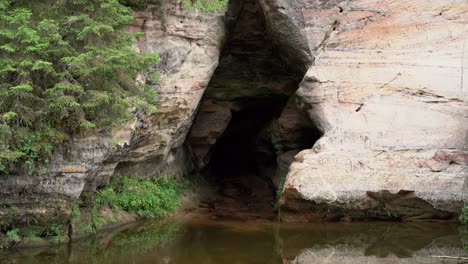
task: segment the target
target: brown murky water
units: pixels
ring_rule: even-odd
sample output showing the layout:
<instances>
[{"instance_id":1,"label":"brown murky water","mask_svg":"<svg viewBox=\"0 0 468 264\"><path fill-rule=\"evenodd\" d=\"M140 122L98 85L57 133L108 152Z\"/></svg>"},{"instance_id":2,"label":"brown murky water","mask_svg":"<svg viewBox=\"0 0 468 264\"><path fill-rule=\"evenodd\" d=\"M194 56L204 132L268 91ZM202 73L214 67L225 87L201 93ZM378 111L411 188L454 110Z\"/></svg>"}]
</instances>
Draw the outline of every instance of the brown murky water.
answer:
<instances>
[{"instance_id":1,"label":"brown murky water","mask_svg":"<svg viewBox=\"0 0 468 264\"><path fill-rule=\"evenodd\" d=\"M464 260L449 259L445 260L433 256L461 256L468 257L467 245L468 236L465 229L455 224L437 223L386 223L382 222L364 223L336 223L299 225L287 224L246 222L198 221L193 220L185 223L173 221L138 223L124 229L102 233L95 237L74 242L68 245L45 248L20 249L0 254L1 263L130 263L170 263L187 264L202 263L206 264L215 263L237 264L250 263L462 263Z\"/></svg>"}]
</instances>

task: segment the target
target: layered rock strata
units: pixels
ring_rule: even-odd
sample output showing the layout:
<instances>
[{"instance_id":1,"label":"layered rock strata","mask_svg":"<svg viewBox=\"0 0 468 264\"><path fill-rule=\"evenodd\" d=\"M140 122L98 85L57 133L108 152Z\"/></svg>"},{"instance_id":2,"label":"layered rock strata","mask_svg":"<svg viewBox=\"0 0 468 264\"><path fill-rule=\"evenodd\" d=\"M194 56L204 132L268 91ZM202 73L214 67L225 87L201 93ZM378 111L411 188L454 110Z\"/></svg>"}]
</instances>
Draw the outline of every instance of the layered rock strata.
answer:
<instances>
[{"instance_id":1,"label":"layered rock strata","mask_svg":"<svg viewBox=\"0 0 468 264\"><path fill-rule=\"evenodd\" d=\"M312 121L323 131L324 135L313 147L298 154L290 168L281 200L283 219L287 221L314 221L362 218L384 218L410 220L435 219L449 219L458 213L463 203L468 201L468 92L466 65L468 61L465 44L468 33L468 4L464 1L386 1L295 1L265 1L265 12L297 18L292 20L301 34L306 37L315 59L304 78L297 93L303 109L307 110ZM272 27L281 34L282 24L277 24Z\"/></svg>"}]
</instances>

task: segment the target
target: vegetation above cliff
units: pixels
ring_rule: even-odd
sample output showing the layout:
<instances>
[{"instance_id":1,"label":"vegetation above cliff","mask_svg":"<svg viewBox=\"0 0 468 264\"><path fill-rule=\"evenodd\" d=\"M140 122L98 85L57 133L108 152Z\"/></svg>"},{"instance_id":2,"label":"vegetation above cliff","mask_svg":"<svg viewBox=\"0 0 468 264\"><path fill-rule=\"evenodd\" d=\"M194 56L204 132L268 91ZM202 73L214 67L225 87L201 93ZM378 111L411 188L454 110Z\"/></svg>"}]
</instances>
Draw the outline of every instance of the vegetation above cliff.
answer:
<instances>
[{"instance_id":1,"label":"vegetation above cliff","mask_svg":"<svg viewBox=\"0 0 468 264\"><path fill-rule=\"evenodd\" d=\"M147 74L147 69L158 61L158 56L154 54L141 55L132 49L133 41L141 34L130 34L125 29L132 20L131 9L123 5L117 0L67 0L63 1L53 0L30 1L26 0L0 0L0 174L7 174L19 164L25 164L29 174L39 173L38 164L46 164L55 146L66 140L71 136L96 127L110 126L128 117L128 109L132 108L141 112L155 112L154 103L155 92L149 91L149 87L138 84L135 78L141 74Z\"/></svg>"},{"instance_id":2,"label":"vegetation above cliff","mask_svg":"<svg viewBox=\"0 0 468 264\"><path fill-rule=\"evenodd\" d=\"M189 9L189 10L193 9L197 9L207 13L217 12L227 6L228 2L228 0L181 0L181 4L183 9Z\"/></svg>"}]
</instances>

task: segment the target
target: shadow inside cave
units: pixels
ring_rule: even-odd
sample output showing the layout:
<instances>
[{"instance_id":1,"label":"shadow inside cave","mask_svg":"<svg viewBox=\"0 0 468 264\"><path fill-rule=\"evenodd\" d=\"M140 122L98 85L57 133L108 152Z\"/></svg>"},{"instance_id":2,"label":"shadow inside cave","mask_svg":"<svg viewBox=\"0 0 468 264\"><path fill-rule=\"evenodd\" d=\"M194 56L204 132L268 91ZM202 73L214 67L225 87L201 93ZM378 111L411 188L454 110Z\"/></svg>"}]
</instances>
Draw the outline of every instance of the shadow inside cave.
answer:
<instances>
[{"instance_id":1,"label":"shadow inside cave","mask_svg":"<svg viewBox=\"0 0 468 264\"><path fill-rule=\"evenodd\" d=\"M262 138L266 136L266 128L273 120L279 116L283 104L267 101L262 103L257 102L253 105L233 114L231 121L213 149L210 162L207 167L205 173L211 177L211 182L217 186L217 198L214 204L218 217L228 218L249 219L255 218L274 219L275 187L271 179L262 174L262 168L274 167L276 162L275 150L271 142Z\"/></svg>"},{"instance_id":2,"label":"shadow inside cave","mask_svg":"<svg viewBox=\"0 0 468 264\"><path fill-rule=\"evenodd\" d=\"M308 117L296 104L295 93L305 73L298 71L296 65L290 65L279 56L281 52L274 42L266 29L265 19L257 1L252 0L232 1L230 8L239 11L236 21L229 25L227 40L221 54L219 64L207 88L188 140L198 170L211 184L210 193L206 194L200 205L216 218L227 218L243 220L256 219L276 219L275 205L277 198L277 189L282 187L288 168L294 157L300 150L311 148L321 134ZM236 2L239 6L233 7Z\"/></svg>"}]
</instances>

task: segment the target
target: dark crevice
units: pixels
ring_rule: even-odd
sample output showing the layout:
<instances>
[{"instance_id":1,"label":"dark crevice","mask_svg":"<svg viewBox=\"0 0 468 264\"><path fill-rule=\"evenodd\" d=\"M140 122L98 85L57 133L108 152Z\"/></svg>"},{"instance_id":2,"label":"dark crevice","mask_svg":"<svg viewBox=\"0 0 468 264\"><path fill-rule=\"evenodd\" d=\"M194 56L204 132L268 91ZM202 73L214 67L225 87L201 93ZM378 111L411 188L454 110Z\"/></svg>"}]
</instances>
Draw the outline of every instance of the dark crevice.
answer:
<instances>
[{"instance_id":1,"label":"dark crevice","mask_svg":"<svg viewBox=\"0 0 468 264\"><path fill-rule=\"evenodd\" d=\"M362 108L364 104L360 104L359 106L355 111L355 112L359 112Z\"/></svg>"}]
</instances>

